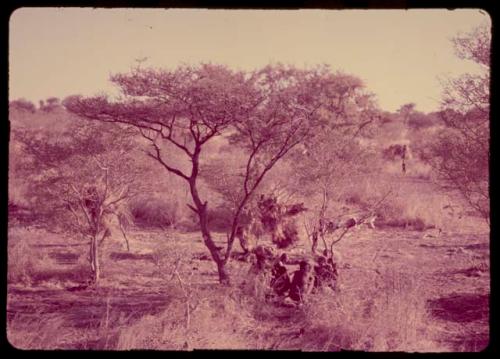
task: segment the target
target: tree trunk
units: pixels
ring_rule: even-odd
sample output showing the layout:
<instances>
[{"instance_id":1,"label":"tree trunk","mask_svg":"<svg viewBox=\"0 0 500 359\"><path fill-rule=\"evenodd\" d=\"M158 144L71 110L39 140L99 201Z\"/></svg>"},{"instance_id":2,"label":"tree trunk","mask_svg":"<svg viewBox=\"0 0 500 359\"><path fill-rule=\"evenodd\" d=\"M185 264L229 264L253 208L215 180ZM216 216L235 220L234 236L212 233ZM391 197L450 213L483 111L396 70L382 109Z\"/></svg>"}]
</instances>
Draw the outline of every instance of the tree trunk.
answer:
<instances>
[{"instance_id":1,"label":"tree trunk","mask_svg":"<svg viewBox=\"0 0 500 359\"><path fill-rule=\"evenodd\" d=\"M312 234L312 247L311 247L313 255L314 254L316 254L318 242L318 231L315 229Z\"/></svg>"},{"instance_id":2,"label":"tree trunk","mask_svg":"<svg viewBox=\"0 0 500 359\"><path fill-rule=\"evenodd\" d=\"M229 276L226 270L224 261L221 255L212 238L208 227L207 204L205 201L198 210L198 214L200 223L200 227L202 234L203 239L206 246L209 250L213 259L217 266L219 276L219 280L221 284L229 285L230 283Z\"/></svg>"},{"instance_id":3,"label":"tree trunk","mask_svg":"<svg viewBox=\"0 0 500 359\"><path fill-rule=\"evenodd\" d=\"M229 260L231 254L232 246L234 242L236 236L238 236L240 245L243 250L245 254L249 253L249 248L248 243L245 238L245 234L243 228L239 228L239 222L241 213L250 195L247 195L242 201L239 206L233 218L230 234L228 238L228 244L227 249L224 260L226 264ZM237 235L239 230L241 230L241 235Z\"/></svg>"},{"instance_id":4,"label":"tree trunk","mask_svg":"<svg viewBox=\"0 0 500 359\"><path fill-rule=\"evenodd\" d=\"M90 260L92 275L92 284L97 285L99 281L100 275L100 268L98 256L98 245L97 236L92 236L91 240L90 251Z\"/></svg>"},{"instance_id":5,"label":"tree trunk","mask_svg":"<svg viewBox=\"0 0 500 359\"><path fill-rule=\"evenodd\" d=\"M209 250L213 259L217 266L219 277L219 281L221 284L228 285L230 284L229 276L226 270L224 260L221 255L212 238L210 232L208 225L207 202L202 202L199 196L196 185L196 181L198 173L198 162L199 148L198 148L192 158L192 172L189 181L190 190L193 201L195 205L193 209L198 215L200 224L200 228L204 243Z\"/></svg>"},{"instance_id":6,"label":"tree trunk","mask_svg":"<svg viewBox=\"0 0 500 359\"><path fill-rule=\"evenodd\" d=\"M328 205L328 193L326 185L323 185L322 190L322 202L319 215L318 226L318 230L316 233L316 239L315 243L313 237L313 253L315 253L317 248L318 234L321 239L323 243L324 247L324 251L327 251L328 249L327 243L325 237L325 232L327 228L328 221L326 219L326 213Z\"/></svg>"},{"instance_id":7,"label":"tree trunk","mask_svg":"<svg viewBox=\"0 0 500 359\"><path fill-rule=\"evenodd\" d=\"M241 247L244 253L244 254L248 254L250 251L247 239L245 238L245 234L244 232L240 235L242 236L238 236L239 240L240 247Z\"/></svg>"}]
</instances>

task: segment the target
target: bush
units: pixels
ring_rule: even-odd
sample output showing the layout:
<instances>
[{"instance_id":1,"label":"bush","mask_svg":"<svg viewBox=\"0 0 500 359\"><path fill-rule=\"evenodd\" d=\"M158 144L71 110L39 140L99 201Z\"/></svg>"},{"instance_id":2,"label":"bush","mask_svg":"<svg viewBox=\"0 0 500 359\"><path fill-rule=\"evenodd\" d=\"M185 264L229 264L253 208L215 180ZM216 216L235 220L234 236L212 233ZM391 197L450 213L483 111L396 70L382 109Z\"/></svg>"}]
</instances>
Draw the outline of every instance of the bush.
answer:
<instances>
[{"instance_id":1,"label":"bush","mask_svg":"<svg viewBox=\"0 0 500 359\"><path fill-rule=\"evenodd\" d=\"M181 231L184 232L196 232L200 231L198 220L193 216L191 217L180 220L176 225L176 228Z\"/></svg>"},{"instance_id":2,"label":"bush","mask_svg":"<svg viewBox=\"0 0 500 359\"><path fill-rule=\"evenodd\" d=\"M399 227L408 227L414 230L421 231L432 228L442 228L445 220L443 210L443 198L434 195L430 196L415 189L407 192L403 191L390 197L383 203L379 209L379 218L377 222L388 226Z\"/></svg>"},{"instance_id":3,"label":"bush","mask_svg":"<svg viewBox=\"0 0 500 359\"><path fill-rule=\"evenodd\" d=\"M23 99L19 99L10 102L9 105L12 109L14 109L22 111L26 111L31 113L35 113L36 111L36 106L31 102L27 100Z\"/></svg>"},{"instance_id":4,"label":"bush","mask_svg":"<svg viewBox=\"0 0 500 359\"><path fill-rule=\"evenodd\" d=\"M216 232L226 232L230 231L232 223L232 218L233 214L231 210L226 207L221 206L213 208L208 207L208 225L210 230ZM191 211L190 215L185 219L181 220L177 225L178 229L190 232L200 231L198 215Z\"/></svg>"},{"instance_id":5,"label":"bush","mask_svg":"<svg viewBox=\"0 0 500 359\"><path fill-rule=\"evenodd\" d=\"M145 228L163 228L175 225L176 221L176 211L178 204L177 202L168 202L162 199L154 197L144 197L135 201L130 204L130 211L136 225Z\"/></svg>"},{"instance_id":6,"label":"bush","mask_svg":"<svg viewBox=\"0 0 500 359\"><path fill-rule=\"evenodd\" d=\"M226 232L231 229L233 212L227 207L221 206L208 210L208 216L209 226L210 230L218 232Z\"/></svg>"},{"instance_id":7,"label":"bush","mask_svg":"<svg viewBox=\"0 0 500 359\"><path fill-rule=\"evenodd\" d=\"M414 112L416 113L411 114L408 121L408 124L411 128L416 129L428 128L440 123L440 119L437 113L432 113L426 114L418 112Z\"/></svg>"}]
</instances>

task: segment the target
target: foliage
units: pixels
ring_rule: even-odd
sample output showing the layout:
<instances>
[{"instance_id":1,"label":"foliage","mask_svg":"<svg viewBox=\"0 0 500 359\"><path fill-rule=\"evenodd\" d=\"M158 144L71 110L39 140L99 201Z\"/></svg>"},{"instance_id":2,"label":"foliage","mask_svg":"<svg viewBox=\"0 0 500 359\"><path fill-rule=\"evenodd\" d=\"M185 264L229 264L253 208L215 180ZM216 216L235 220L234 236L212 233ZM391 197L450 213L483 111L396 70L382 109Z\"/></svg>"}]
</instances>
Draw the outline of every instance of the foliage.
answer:
<instances>
[{"instance_id":1,"label":"foliage","mask_svg":"<svg viewBox=\"0 0 500 359\"><path fill-rule=\"evenodd\" d=\"M15 110L26 111L32 113L36 112L36 106L31 102L27 100L23 99L19 99L11 101L10 100L9 106L9 110Z\"/></svg>"},{"instance_id":2,"label":"foliage","mask_svg":"<svg viewBox=\"0 0 500 359\"><path fill-rule=\"evenodd\" d=\"M292 154L293 170L289 179L288 187L295 189L300 195L309 199L308 204L310 210L307 215L307 226L313 233L332 208L333 204L343 197L353 195L348 193L349 183L359 176L363 176L372 171L376 171L378 167L377 155L370 146L361 142L360 137L366 134L371 135L375 126L382 117L375 104L371 95L365 92L357 78L343 77L347 96L338 95L345 103L338 102L338 106L347 109L343 111L338 111L339 116L330 118Z\"/></svg>"},{"instance_id":3,"label":"foliage","mask_svg":"<svg viewBox=\"0 0 500 359\"><path fill-rule=\"evenodd\" d=\"M442 123L441 119L438 112L433 112L426 114L418 111L414 111L409 117L408 122L409 127L416 130L423 129L438 125Z\"/></svg>"},{"instance_id":4,"label":"foliage","mask_svg":"<svg viewBox=\"0 0 500 359\"><path fill-rule=\"evenodd\" d=\"M40 100L39 103L39 110L46 112L51 112L55 110L56 109L60 108L61 104L59 99L55 97L51 97L44 100Z\"/></svg>"},{"instance_id":5,"label":"foliage","mask_svg":"<svg viewBox=\"0 0 500 359\"><path fill-rule=\"evenodd\" d=\"M109 205L109 211L130 195L134 190L132 185L138 173L133 171L133 163L125 164L117 159L126 159L132 148L125 135L118 130L91 125L76 124L56 138L51 136L49 131L39 131L35 133L24 131L20 131L15 135L23 144L26 160L23 165L23 170L33 178L29 192L39 213L52 225L74 232L89 235L92 231L91 227L86 218L89 213L83 210L86 193L90 195L93 187L100 201L106 201Z\"/></svg>"},{"instance_id":6,"label":"foliage","mask_svg":"<svg viewBox=\"0 0 500 359\"><path fill-rule=\"evenodd\" d=\"M122 98L114 102L103 96L94 98L70 97L64 101L66 107L71 111L85 118L99 121L126 124L138 129L143 138L149 141L150 149L146 154L159 163L168 173L176 175L187 182L194 205L187 204L198 216L203 239L218 266L221 281L228 282L228 276L225 272L222 259L212 239L208 225L207 202L201 199L197 183L200 167L200 155L205 144L214 137L219 135L235 121L246 119L257 101L257 92L252 88L252 84L243 72L235 72L223 66L204 64L197 67L182 66L173 71L135 68L131 73L114 75L111 79L119 87L123 94ZM174 165L164 156L166 151L176 151L184 156L184 169L181 163ZM190 168L190 173L185 172Z\"/></svg>"},{"instance_id":7,"label":"foliage","mask_svg":"<svg viewBox=\"0 0 500 359\"><path fill-rule=\"evenodd\" d=\"M488 27L483 25L466 34L461 34L453 39L457 54L460 58L474 61L482 68L479 74L465 74L456 78L449 79L444 85L441 116L447 128L440 132L437 139L428 152L428 161L444 184L458 190L468 202L470 206L488 220L489 214L489 115L490 108L489 97L489 75L491 34Z\"/></svg>"},{"instance_id":8,"label":"foliage","mask_svg":"<svg viewBox=\"0 0 500 359\"><path fill-rule=\"evenodd\" d=\"M203 64L197 66L181 66L174 70L163 70L136 68L129 73L115 75L110 78L120 89L123 96L113 101L104 96L85 98L78 96L68 98L63 102L69 110L87 119L131 125L150 143L150 150L147 154L156 161L168 172L184 179L189 187L193 203L190 207L198 216L203 239L218 267L221 281L228 281L223 265L228 261L235 237L240 215L267 173L292 149L316 131L320 123L335 122L338 127L365 126L358 121L363 116L370 96L357 91L362 85L358 79L345 75L331 73L326 66L308 70L302 70L277 64L251 72L233 71L221 65ZM201 199L197 182L200 171L200 154L208 140L226 133L231 144L241 147L245 153L243 181L239 191L235 191L237 198L226 252L223 259L212 240L208 224L208 202ZM171 165L164 153L168 151L177 151L185 156L185 164Z\"/></svg>"},{"instance_id":9,"label":"foliage","mask_svg":"<svg viewBox=\"0 0 500 359\"><path fill-rule=\"evenodd\" d=\"M177 222L176 218L177 214L178 202L170 202L160 198L154 197L146 197L142 196L131 201L129 205L131 214L136 225L146 228L164 228L172 226Z\"/></svg>"}]
</instances>

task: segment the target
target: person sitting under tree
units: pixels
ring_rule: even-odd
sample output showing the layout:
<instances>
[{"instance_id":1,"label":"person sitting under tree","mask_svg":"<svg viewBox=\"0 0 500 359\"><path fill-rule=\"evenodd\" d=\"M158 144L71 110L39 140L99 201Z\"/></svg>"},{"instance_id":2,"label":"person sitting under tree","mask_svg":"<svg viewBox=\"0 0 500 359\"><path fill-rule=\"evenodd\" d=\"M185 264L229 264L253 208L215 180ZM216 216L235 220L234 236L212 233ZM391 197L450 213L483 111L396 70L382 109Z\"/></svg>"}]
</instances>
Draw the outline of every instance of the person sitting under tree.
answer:
<instances>
[{"instance_id":1,"label":"person sitting under tree","mask_svg":"<svg viewBox=\"0 0 500 359\"><path fill-rule=\"evenodd\" d=\"M325 287L328 287L335 291L336 285L338 274L336 266L332 265L333 261L327 261L326 257L320 255L317 259L317 264L314 268L315 277L314 286L315 289L318 290Z\"/></svg>"},{"instance_id":2,"label":"person sitting under tree","mask_svg":"<svg viewBox=\"0 0 500 359\"><path fill-rule=\"evenodd\" d=\"M288 259L285 253L278 258L274 265L272 269L272 278L270 283L271 287L277 296L284 297L290 288L290 284L291 284L287 269L284 264Z\"/></svg>"},{"instance_id":3,"label":"person sitting under tree","mask_svg":"<svg viewBox=\"0 0 500 359\"><path fill-rule=\"evenodd\" d=\"M300 269L294 272L292 281L290 286L289 295L290 299L297 303L303 303L311 293L314 286L314 276L313 269L310 263L303 259L300 263Z\"/></svg>"}]
</instances>

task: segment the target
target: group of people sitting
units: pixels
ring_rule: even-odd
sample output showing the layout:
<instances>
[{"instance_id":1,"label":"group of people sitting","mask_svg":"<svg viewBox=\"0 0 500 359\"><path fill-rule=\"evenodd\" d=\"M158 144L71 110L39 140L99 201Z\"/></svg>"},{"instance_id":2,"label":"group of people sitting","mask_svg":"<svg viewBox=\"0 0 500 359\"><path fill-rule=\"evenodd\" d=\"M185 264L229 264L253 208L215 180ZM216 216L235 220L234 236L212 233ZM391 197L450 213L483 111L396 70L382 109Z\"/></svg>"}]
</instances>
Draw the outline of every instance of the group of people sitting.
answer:
<instances>
[{"instance_id":1,"label":"group of people sitting","mask_svg":"<svg viewBox=\"0 0 500 359\"><path fill-rule=\"evenodd\" d=\"M329 288L335 291L338 275L336 263L329 257L325 254L316 256L310 259L290 260L286 253L276 256L270 247L259 246L253 251L255 259L250 271L255 274L264 274L265 280L276 297L281 300L289 298L296 303L303 303L310 294L323 288ZM290 275L286 265L298 265L299 269L295 271Z\"/></svg>"}]
</instances>

